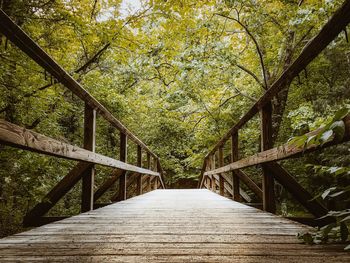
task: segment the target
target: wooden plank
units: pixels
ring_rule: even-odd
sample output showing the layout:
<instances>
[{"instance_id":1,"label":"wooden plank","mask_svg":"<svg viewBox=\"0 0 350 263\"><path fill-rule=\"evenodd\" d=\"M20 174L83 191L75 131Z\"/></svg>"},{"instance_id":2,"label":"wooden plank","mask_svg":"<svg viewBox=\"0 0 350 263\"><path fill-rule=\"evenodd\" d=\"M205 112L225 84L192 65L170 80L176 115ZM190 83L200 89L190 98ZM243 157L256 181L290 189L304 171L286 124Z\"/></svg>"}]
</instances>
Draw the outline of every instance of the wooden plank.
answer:
<instances>
[{"instance_id":1,"label":"wooden plank","mask_svg":"<svg viewBox=\"0 0 350 263\"><path fill-rule=\"evenodd\" d=\"M56 222L51 224L14 235L0 240L0 262L40 262L44 261L67 262L209 262L261 262L265 263L290 262L295 263L305 261L312 263L320 262L325 258L330 262L348 262L350 258L349 254L343 251L343 246L312 246L301 244L295 235L300 232L310 231L311 228L278 216L255 209L230 200L204 189L191 189L187 190L158 190L79 215Z\"/></svg>"},{"instance_id":2,"label":"wooden plank","mask_svg":"<svg viewBox=\"0 0 350 263\"><path fill-rule=\"evenodd\" d=\"M28 226L35 225L36 220L44 215L70 190L71 190L76 183L81 179L85 171L91 168L93 165L89 163L85 163L81 162L76 165L62 180L58 182L48 194L43 198L41 202L37 204L34 208L30 210L24 218L23 225Z\"/></svg>"},{"instance_id":3,"label":"wooden plank","mask_svg":"<svg viewBox=\"0 0 350 263\"><path fill-rule=\"evenodd\" d=\"M268 212L275 213L276 211L276 205L274 187L274 179L267 168L263 164L262 168L263 170L262 182L263 202L263 209ZM272 106L271 102L265 105L261 110L261 147L262 151L263 151L273 148L272 137Z\"/></svg>"},{"instance_id":4,"label":"wooden plank","mask_svg":"<svg viewBox=\"0 0 350 263\"><path fill-rule=\"evenodd\" d=\"M227 165L223 167L209 171L205 171L204 175L216 174L231 171L248 167L273 161L277 161L292 157L296 157L306 153L321 149L350 140L350 117L349 115L343 119L345 126L345 134L343 139L339 141L333 140L331 139L326 143L322 146L309 145L304 150L304 147L298 147L294 145L287 143L283 145L261 152ZM316 134L319 130L305 134L309 136Z\"/></svg>"},{"instance_id":5,"label":"wooden plank","mask_svg":"<svg viewBox=\"0 0 350 263\"><path fill-rule=\"evenodd\" d=\"M281 75L271 86L265 93L235 125L225 134L207 155L208 156L212 154L230 138L231 134L235 133L263 108L266 104L270 102L272 98L278 94L285 86L283 85L286 81L291 80L304 70L310 62L314 59L336 38L338 34L342 32L350 22L350 16L348 15L350 12L350 0L346 0L338 10L333 15L323 27L318 34L309 41L295 60Z\"/></svg>"},{"instance_id":6,"label":"wooden plank","mask_svg":"<svg viewBox=\"0 0 350 263\"><path fill-rule=\"evenodd\" d=\"M316 217L321 217L328 213L328 210L320 203L294 179L292 175L277 163L276 162L266 163L266 167L270 172L287 191L292 194L292 196L312 214Z\"/></svg>"},{"instance_id":7,"label":"wooden plank","mask_svg":"<svg viewBox=\"0 0 350 263\"><path fill-rule=\"evenodd\" d=\"M136 172L143 174L149 174L155 176L159 176L159 173L135 166L103 155L92 152L82 148L65 143L27 129L21 127L1 119L0 120L0 143L6 144L27 150L63 158L68 159L93 163L129 171Z\"/></svg>"},{"instance_id":8,"label":"wooden plank","mask_svg":"<svg viewBox=\"0 0 350 263\"><path fill-rule=\"evenodd\" d=\"M90 105L85 104L84 117L84 149L88 150L95 153L96 119L96 111L89 106ZM84 172L82 179L82 193L81 208L81 212L85 212L88 211L93 210L93 206L94 202L93 198L94 196L94 182L95 168L91 167Z\"/></svg>"},{"instance_id":9,"label":"wooden plank","mask_svg":"<svg viewBox=\"0 0 350 263\"><path fill-rule=\"evenodd\" d=\"M93 109L96 109L99 114L121 132L125 134L138 145L139 145L153 156L157 157L144 143L131 132L118 120L101 104L89 93L68 73L52 58L19 27L0 9L0 32L43 68L62 84L69 89Z\"/></svg>"},{"instance_id":10,"label":"wooden plank","mask_svg":"<svg viewBox=\"0 0 350 263\"><path fill-rule=\"evenodd\" d=\"M235 133L231 135L231 161L232 163L238 160L239 158L239 153L238 146L239 148L238 141L238 132ZM232 175L233 193L233 200L238 201L240 201L240 195L239 191L240 187L239 177L237 171L232 171Z\"/></svg>"},{"instance_id":11,"label":"wooden plank","mask_svg":"<svg viewBox=\"0 0 350 263\"><path fill-rule=\"evenodd\" d=\"M120 161L124 162L125 164L127 161L127 149L128 145L127 140L127 135L121 132L120 135ZM125 200L126 200L127 196L126 179L126 171L124 171L119 178L119 190L118 201Z\"/></svg>"}]
</instances>

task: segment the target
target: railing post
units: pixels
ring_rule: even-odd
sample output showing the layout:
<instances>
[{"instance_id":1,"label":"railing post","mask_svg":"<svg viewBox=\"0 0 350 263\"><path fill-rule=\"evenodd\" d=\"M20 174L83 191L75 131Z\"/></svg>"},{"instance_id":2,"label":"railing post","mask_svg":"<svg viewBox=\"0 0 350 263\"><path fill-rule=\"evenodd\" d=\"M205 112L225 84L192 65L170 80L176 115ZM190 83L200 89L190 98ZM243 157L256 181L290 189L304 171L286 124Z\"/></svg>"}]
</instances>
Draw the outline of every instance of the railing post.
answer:
<instances>
[{"instance_id":1,"label":"railing post","mask_svg":"<svg viewBox=\"0 0 350 263\"><path fill-rule=\"evenodd\" d=\"M215 169L215 152L214 154L210 156L210 164L211 170ZM212 176L212 185L211 185L213 193L214 192L216 192L216 182L214 174Z\"/></svg>"},{"instance_id":2,"label":"railing post","mask_svg":"<svg viewBox=\"0 0 350 263\"><path fill-rule=\"evenodd\" d=\"M231 161L233 162L237 161L239 157L238 154L239 154L238 147L238 132L236 132L231 135ZM240 182L236 172L234 171L232 171L232 181L233 187L232 185L233 195L233 200L235 201L239 201L241 200L240 195L240 191L239 193L240 187Z\"/></svg>"},{"instance_id":3,"label":"railing post","mask_svg":"<svg viewBox=\"0 0 350 263\"><path fill-rule=\"evenodd\" d=\"M272 105L270 101L262 108L261 113L261 152L272 148L273 144L272 143ZM262 164L263 172L263 179L262 183L263 197L263 209L268 212L275 213L276 209L275 199L274 186L274 180L273 176L266 167Z\"/></svg>"},{"instance_id":4,"label":"railing post","mask_svg":"<svg viewBox=\"0 0 350 263\"><path fill-rule=\"evenodd\" d=\"M127 199L126 178L126 171L123 171L120 177L119 178L119 192L118 201L125 200ZM121 132L120 133L120 161L127 163L127 136L125 133Z\"/></svg>"},{"instance_id":5,"label":"railing post","mask_svg":"<svg viewBox=\"0 0 350 263\"><path fill-rule=\"evenodd\" d=\"M151 156L149 152L147 152L147 157L146 168L150 170L151 168ZM151 176L149 175L147 175L146 182L146 188L147 190L145 191L149 191L150 187L150 185L151 181L150 183Z\"/></svg>"},{"instance_id":6,"label":"railing post","mask_svg":"<svg viewBox=\"0 0 350 263\"><path fill-rule=\"evenodd\" d=\"M85 212L88 211L93 210L94 182L95 169L93 165L92 167L86 170L82 178L82 189L81 212ZM86 104L85 103L84 116L84 148L90 151L95 152L95 144L96 112L95 110Z\"/></svg>"},{"instance_id":7,"label":"railing post","mask_svg":"<svg viewBox=\"0 0 350 263\"><path fill-rule=\"evenodd\" d=\"M157 172L158 171L157 162L157 158L153 157L153 166L152 170ZM151 184L151 190L155 190L156 188L157 179L158 177L154 179L153 186ZM154 178L153 176L152 180Z\"/></svg>"},{"instance_id":8,"label":"railing post","mask_svg":"<svg viewBox=\"0 0 350 263\"><path fill-rule=\"evenodd\" d=\"M138 167L142 167L142 147L139 145L137 145L137 165ZM138 195L141 195L142 193L142 178L143 178L142 174L139 174L137 180L137 191Z\"/></svg>"},{"instance_id":9,"label":"railing post","mask_svg":"<svg viewBox=\"0 0 350 263\"><path fill-rule=\"evenodd\" d=\"M223 151L223 147L219 147L218 155L218 159L219 167L225 166L224 165L224 160ZM221 173L220 175L219 173L219 191L220 195L224 196L224 178Z\"/></svg>"}]
</instances>

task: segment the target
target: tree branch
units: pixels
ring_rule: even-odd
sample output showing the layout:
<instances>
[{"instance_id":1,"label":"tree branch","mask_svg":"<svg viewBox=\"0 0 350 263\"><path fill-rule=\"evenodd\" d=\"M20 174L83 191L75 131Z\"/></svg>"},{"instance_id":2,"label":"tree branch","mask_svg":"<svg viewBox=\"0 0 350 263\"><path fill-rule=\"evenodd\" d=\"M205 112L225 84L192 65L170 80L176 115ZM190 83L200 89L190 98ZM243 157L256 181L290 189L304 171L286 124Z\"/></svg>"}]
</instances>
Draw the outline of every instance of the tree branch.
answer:
<instances>
[{"instance_id":1,"label":"tree branch","mask_svg":"<svg viewBox=\"0 0 350 263\"><path fill-rule=\"evenodd\" d=\"M264 85L265 89L268 89L269 87L267 74L264 61L263 55L259 45L256 39L249 30L246 25L243 24L240 20L233 17L228 16L223 14L220 14L216 13L216 15L232 20L236 22L245 30L248 35L253 41L255 45L260 61L261 66L264 79Z\"/></svg>"}]
</instances>

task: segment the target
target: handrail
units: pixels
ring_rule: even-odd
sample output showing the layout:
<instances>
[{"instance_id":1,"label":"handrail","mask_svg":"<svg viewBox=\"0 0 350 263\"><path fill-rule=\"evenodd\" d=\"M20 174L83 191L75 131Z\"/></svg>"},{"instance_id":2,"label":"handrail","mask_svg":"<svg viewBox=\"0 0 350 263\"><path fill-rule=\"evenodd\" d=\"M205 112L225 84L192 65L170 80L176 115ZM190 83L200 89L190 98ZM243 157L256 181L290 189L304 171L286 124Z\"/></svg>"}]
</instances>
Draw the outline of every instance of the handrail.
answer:
<instances>
[{"instance_id":1,"label":"handrail","mask_svg":"<svg viewBox=\"0 0 350 263\"><path fill-rule=\"evenodd\" d=\"M136 177L136 194L142 194L145 182L147 190L153 185L153 189L157 189L160 183L161 187L165 189L164 178L164 172L161 166L159 157L154 153L136 136L130 131L116 118L95 98L87 91L34 41L0 9L0 32L31 58L57 81L62 84L85 102L84 117L84 139L83 148L59 141L49 137L0 119L0 143L35 152L58 157L79 161L73 169L47 193L43 200L31 209L24 218L24 225L33 226L41 222L47 222L60 219L43 217L63 196L71 190L78 181L82 179L81 211L86 212L102 205L95 202L119 179L119 191L112 196L111 201L119 201L127 199L127 189ZM96 119L98 113L113 126L120 131L120 161L94 152L95 151ZM94 192L94 177L95 173L94 164L102 165L114 168L110 176ZM127 163L128 138L137 144L137 166ZM147 166L142 168L142 149L147 155ZM143 175L147 175L151 180L143 181ZM129 176L126 172L132 172Z\"/></svg>"},{"instance_id":2,"label":"handrail","mask_svg":"<svg viewBox=\"0 0 350 263\"><path fill-rule=\"evenodd\" d=\"M20 148L54 156L79 161L83 161L106 166L148 175L156 176L160 176L160 173L129 164L85 149L62 142L56 140L41 134L20 127L4 120L0 119L0 142L4 144L11 145Z\"/></svg>"},{"instance_id":3,"label":"handrail","mask_svg":"<svg viewBox=\"0 0 350 263\"><path fill-rule=\"evenodd\" d=\"M263 210L275 213L274 180L277 180L282 185L314 216L319 217L327 213L327 209L310 195L283 167L275 161L293 157L308 152L350 140L350 114L344 118L345 132L344 137L340 140L331 139L319 148L314 145L308 146L306 148L293 146L288 143L273 149L272 140L272 107L271 100L285 87L284 83L291 82L312 61L320 54L329 43L334 40L337 36L350 22L350 0L346 0L319 32L303 49L297 58L292 63L239 121L222 137L208 153L204 159L199 179L198 186L200 189L204 186L215 191L219 187L220 194L224 194L226 180L227 176L223 173L232 172L232 196L235 201L241 201L239 184L241 179L256 195L262 193ZM261 113L261 152L242 159L238 159L238 133L241 128L259 112ZM262 176L263 181L261 190L249 177L249 176L240 169L260 164L264 170ZM230 138L232 143L231 148L231 161L228 165L224 165L223 147ZM306 135L310 136L322 132L322 128ZM218 184L216 181L218 177Z\"/></svg>"}]
</instances>

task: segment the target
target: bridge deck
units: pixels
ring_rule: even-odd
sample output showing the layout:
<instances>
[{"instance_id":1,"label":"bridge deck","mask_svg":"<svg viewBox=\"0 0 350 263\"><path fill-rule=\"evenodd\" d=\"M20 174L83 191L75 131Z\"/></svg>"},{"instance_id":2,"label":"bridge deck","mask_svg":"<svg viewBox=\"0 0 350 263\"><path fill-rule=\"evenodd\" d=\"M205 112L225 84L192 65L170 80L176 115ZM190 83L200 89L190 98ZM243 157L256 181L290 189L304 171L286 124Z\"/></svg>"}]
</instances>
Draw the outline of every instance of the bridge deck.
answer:
<instances>
[{"instance_id":1,"label":"bridge deck","mask_svg":"<svg viewBox=\"0 0 350 263\"><path fill-rule=\"evenodd\" d=\"M295 236L299 232L307 229L307 227L265 212L234 202L209 191L203 190L158 190L118 203L9 237L0 240L0 262L12 261L58 261L65 262L69 261L80 262L241 262L321 262L325 260L329 262L350 262L350 255L342 250L340 246L308 246L299 243Z\"/></svg>"}]
</instances>

